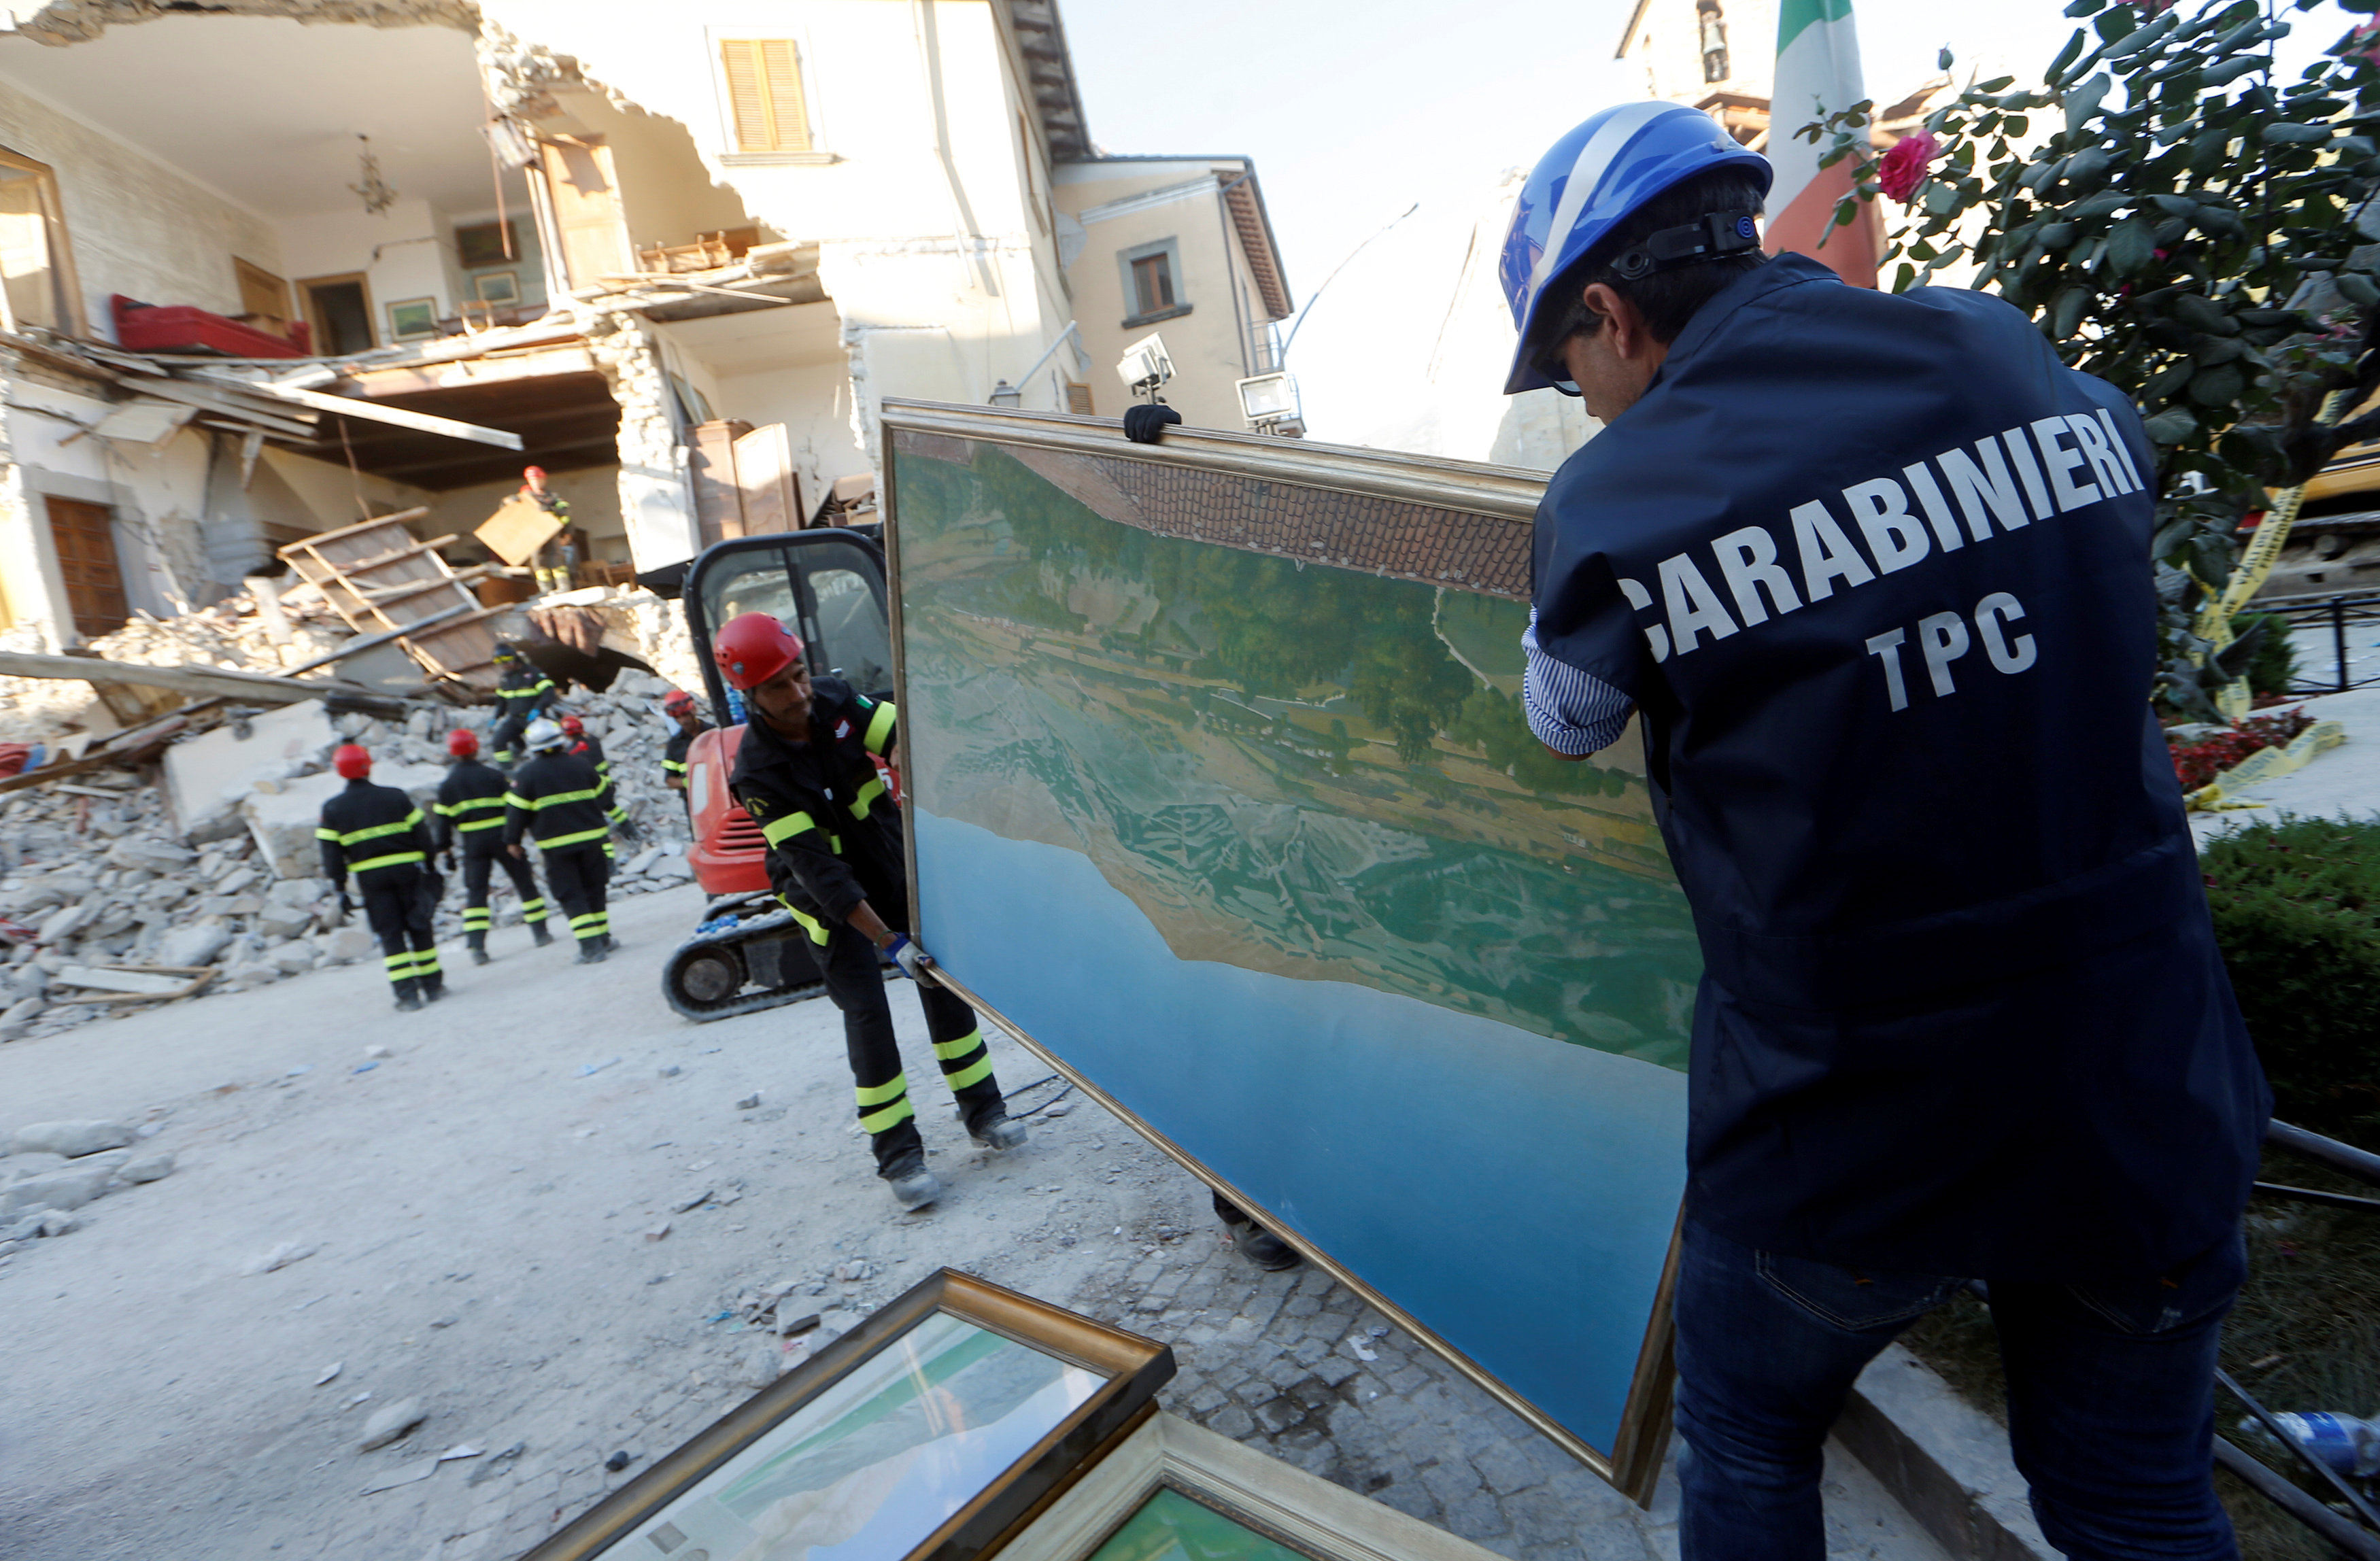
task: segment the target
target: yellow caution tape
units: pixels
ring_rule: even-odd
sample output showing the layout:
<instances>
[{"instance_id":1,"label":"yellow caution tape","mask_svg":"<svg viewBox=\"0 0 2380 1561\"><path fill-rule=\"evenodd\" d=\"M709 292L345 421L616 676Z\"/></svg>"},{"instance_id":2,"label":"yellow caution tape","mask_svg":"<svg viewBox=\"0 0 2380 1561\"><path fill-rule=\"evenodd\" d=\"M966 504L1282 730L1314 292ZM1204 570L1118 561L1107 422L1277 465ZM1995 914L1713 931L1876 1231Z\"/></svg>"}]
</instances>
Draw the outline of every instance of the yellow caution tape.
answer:
<instances>
[{"instance_id":1,"label":"yellow caution tape","mask_svg":"<svg viewBox=\"0 0 2380 1561\"><path fill-rule=\"evenodd\" d=\"M2233 643L2232 618L2267 580L2294 525L2305 490L2301 485L2274 494L2265 518L2220 595L2211 593L2192 628L2199 637L2211 643L2210 656ZM2247 717L2252 709L2252 696L2244 674L2218 690L2214 703L2225 720L2236 722ZM2317 420L2324 427L2335 422L2343 406L2346 392L2333 392L2325 400Z\"/></svg>"},{"instance_id":2,"label":"yellow caution tape","mask_svg":"<svg viewBox=\"0 0 2380 1561\"><path fill-rule=\"evenodd\" d=\"M2285 746L2261 749L2235 766L2217 774L2212 782L2186 795L2187 809L2198 812L2228 811L2266 805L2237 795L2250 787L2265 784L2301 768L2316 755L2343 744L2347 734L2343 723L2333 719L2316 722Z\"/></svg>"}]
</instances>

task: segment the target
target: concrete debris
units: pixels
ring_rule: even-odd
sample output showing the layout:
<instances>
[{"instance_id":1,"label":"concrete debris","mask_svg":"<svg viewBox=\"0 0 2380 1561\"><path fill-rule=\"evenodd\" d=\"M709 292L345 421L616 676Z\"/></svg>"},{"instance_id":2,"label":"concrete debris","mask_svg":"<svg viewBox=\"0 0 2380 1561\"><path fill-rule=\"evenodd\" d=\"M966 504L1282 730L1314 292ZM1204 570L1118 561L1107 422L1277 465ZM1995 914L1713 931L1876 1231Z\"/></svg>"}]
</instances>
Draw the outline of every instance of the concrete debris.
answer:
<instances>
[{"instance_id":1,"label":"concrete debris","mask_svg":"<svg viewBox=\"0 0 2380 1561\"><path fill-rule=\"evenodd\" d=\"M360 1450L370 1452L401 1438L421 1424L427 1419L427 1410L419 1398L407 1398L380 1410L368 1420L363 1429L358 1445Z\"/></svg>"},{"instance_id":2,"label":"concrete debris","mask_svg":"<svg viewBox=\"0 0 2380 1561\"><path fill-rule=\"evenodd\" d=\"M176 1167L176 1156L171 1152L159 1152L128 1160L117 1171L118 1178L128 1184L140 1185L162 1180L172 1174Z\"/></svg>"},{"instance_id":3,"label":"concrete debris","mask_svg":"<svg viewBox=\"0 0 2380 1561\"><path fill-rule=\"evenodd\" d=\"M334 1380L343 1370L344 1362L340 1361L327 1366L316 1379L314 1386L324 1386Z\"/></svg>"},{"instance_id":4,"label":"concrete debris","mask_svg":"<svg viewBox=\"0 0 2380 1561\"><path fill-rule=\"evenodd\" d=\"M64 1211L50 1211L42 1216L37 1233L43 1238L60 1237L73 1232L82 1227L82 1218L76 1214Z\"/></svg>"},{"instance_id":5,"label":"concrete debris","mask_svg":"<svg viewBox=\"0 0 2380 1561\"><path fill-rule=\"evenodd\" d=\"M444 774L446 735L461 726L485 732L491 709L419 703L395 720L308 702L259 711L235 706L213 713L224 724L182 734L166 751L154 785L121 769L99 768L61 782L0 793L0 919L31 929L31 938L0 945L0 1043L42 1039L141 1005L91 1000L100 993L177 1002L261 986L318 968L378 959L378 944L358 914L342 921L332 887L320 874L316 830L322 801L343 784L328 768L338 743L358 741L375 754L374 780L401 787L426 805ZM671 681L627 670L601 695L573 685L563 701L603 744L621 798L643 829L643 843L617 867L608 889L613 899L672 888L690 878L684 805L662 782L660 757L673 729L659 710ZM290 643L274 645L247 596L165 622L140 619L94 644L110 659L276 673L346 643L345 628L299 611ZM80 720L98 737L157 712L93 697L90 685L75 681L0 678L0 739L58 743L62 729ZM606 605L607 617L631 623L649 651L660 638L679 684L699 686L677 606L633 591ZM461 943L462 875L452 872L435 926L442 943ZM191 980L126 966L217 971L198 992L176 996ZM498 929L518 926L518 903L505 885L492 905Z\"/></svg>"},{"instance_id":6,"label":"concrete debris","mask_svg":"<svg viewBox=\"0 0 2380 1561\"><path fill-rule=\"evenodd\" d=\"M280 1242L268 1252L250 1260L244 1271L252 1276L267 1274L310 1257L318 1249L315 1245L293 1241Z\"/></svg>"},{"instance_id":7,"label":"concrete debris","mask_svg":"<svg viewBox=\"0 0 2380 1561\"><path fill-rule=\"evenodd\" d=\"M80 1208L103 1195L114 1174L113 1167L95 1167L89 1168L72 1168L30 1177L13 1182L0 1192L0 1216L12 1215L39 1208L67 1210Z\"/></svg>"},{"instance_id":8,"label":"concrete debris","mask_svg":"<svg viewBox=\"0 0 2380 1561\"><path fill-rule=\"evenodd\" d=\"M393 1473L379 1476L363 1486L360 1494L369 1495L428 1479L436 1472L440 1460L431 1458L408 1464Z\"/></svg>"},{"instance_id":9,"label":"concrete debris","mask_svg":"<svg viewBox=\"0 0 2380 1561\"><path fill-rule=\"evenodd\" d=\"M124 1124L101 1121L60 1121L34 1124L17 1131L12 1142L15 1154L47 1153L71 1159L125 1146L133 1141L133 1129Z\"/></svg>"}]
</instances>

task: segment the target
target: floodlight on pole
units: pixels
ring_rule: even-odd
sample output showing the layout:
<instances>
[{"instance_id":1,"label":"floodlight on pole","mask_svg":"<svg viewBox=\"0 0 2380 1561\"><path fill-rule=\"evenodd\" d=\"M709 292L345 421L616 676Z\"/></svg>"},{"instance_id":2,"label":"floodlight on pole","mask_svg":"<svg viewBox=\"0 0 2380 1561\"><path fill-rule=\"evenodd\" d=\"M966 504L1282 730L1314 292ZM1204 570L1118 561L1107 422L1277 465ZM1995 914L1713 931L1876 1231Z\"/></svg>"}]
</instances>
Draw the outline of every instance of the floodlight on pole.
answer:
<instances>
[{"instance_id":1,"label":"floodlight on pole","mask_svg":"<svg viewBox=\"0 0 2380 1561\"><path fill-rule=\"evenodd\" d=\"M1116 368L1117 374L1135 396L1146 395L1154 400L1156 392L1174 377L1174 368L1160 333L1154 333L1126 346Z\"/></svg>"}]
</instances>

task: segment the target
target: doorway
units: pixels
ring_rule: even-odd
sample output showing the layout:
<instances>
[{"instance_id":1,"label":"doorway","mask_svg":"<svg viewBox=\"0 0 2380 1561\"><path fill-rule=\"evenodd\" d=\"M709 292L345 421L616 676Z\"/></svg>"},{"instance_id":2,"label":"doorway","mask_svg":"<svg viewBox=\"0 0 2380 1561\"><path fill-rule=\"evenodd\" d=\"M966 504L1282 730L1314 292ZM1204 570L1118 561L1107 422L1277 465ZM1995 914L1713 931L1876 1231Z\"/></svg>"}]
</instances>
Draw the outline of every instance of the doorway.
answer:
<instances>
[{"instance_id":1,"label":"doorway","mask_svg":"<svg viewBox=\"0 0 2380 1561\"><path fill-rule=\"evenodd\" d=\"M312 328L315 353L324 356L344 356L370 350L376 344L371 300L365 272L355 272L300 280L298 284L307 318Z\"/></svg>"},{"instance_id":2,"label":"doorway","mask_svg":"<svg viewBox=\"0 0 2380 1561\"><path fill-rule=\"evenodd\" d=\"M55 553L76 633L87 640L111 632L126 623L128 611L113 534L111 509L104 505L49 496L45 502Z\"/></svg>"}]
</instances>

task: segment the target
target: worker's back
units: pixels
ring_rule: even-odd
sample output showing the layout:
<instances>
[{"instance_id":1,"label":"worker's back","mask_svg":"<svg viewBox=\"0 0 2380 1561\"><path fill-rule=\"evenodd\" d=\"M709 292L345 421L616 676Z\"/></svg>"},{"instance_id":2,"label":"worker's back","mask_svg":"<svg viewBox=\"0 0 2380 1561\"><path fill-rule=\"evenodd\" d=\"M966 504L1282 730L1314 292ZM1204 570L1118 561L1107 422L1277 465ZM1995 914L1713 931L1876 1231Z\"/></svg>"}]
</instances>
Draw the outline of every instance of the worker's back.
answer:
<instances>
[{"instance_id":1,"label":"worker's back","mask_svg":"<svg viewBox=\"0 0 2380 1561\"><path fill-rule=\"evenodd\" d=\"M1536 538L1540 645L1639 701L1666 840L1694 909L1710 978L1697 1008L1694 1163L1706 1210L1743 1211L1736 1227L1752 1244L1940 1273L2071 1269L2089 1229L2155 1182L2184 1184L2156 1213L2098 1243L2108 1262L2184 1256L2220 1238L2195 1211L2235 1207L2262 1124L2262 1084L2213 949L2179 790L2148 704L2156 637L2148 563L2154 459L2132 408L2107 384L2071 372L2017 310L1985 296L1934 288L1901 297L1842 285L1815 263L1788 257L1737 280L1694 316L1646 395L1566 464L1550 487Z\"/></svg>"}]
</instances>

